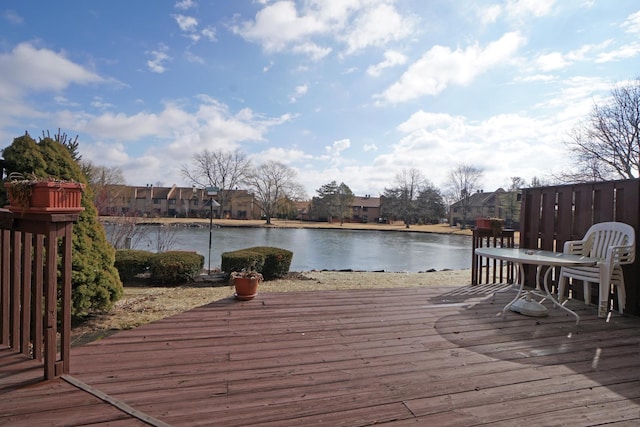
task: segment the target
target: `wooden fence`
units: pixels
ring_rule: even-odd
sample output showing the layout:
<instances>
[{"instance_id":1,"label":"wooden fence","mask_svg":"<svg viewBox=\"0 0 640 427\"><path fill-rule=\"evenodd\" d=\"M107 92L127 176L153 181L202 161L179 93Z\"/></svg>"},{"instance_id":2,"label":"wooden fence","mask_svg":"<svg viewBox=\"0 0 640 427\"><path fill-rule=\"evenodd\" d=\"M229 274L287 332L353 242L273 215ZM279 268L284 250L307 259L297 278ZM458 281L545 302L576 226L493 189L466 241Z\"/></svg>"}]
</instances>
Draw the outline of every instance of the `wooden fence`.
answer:
<instances>
[{"instance_id":1,"label":"wooden fence","mask_svg":"<svg viewBox=\"0 0 640 427\"><path fill-rule=\"evenodd\" d=\"M519 247L524 248L536 248L561 252L565 241L581 239L592 224L610 221L624 222L632 226L636 232L636 252L640 258L638 250L638 233L640 224L640 179L594 183L524 189L522 198ZM640 261L636 260L635 264L623 266L626 292L626 304L625 313L636 315L640 315ZM582 286L574 286L573 291L577 298L582 298ZM530 284L534 279L535 270L532 268L527 271L527 278ZM594 300L598 295L597 290L592 293Z\"/></svg>"},{"instance_id":2,"label":"wooden fence","mask_svg":"<svg viewBox=\"0 0 640 427\"><path fill-rule=\"evenodd\" d=\"M69 362L71 331L71 274L72 224L78 220L78 214L15 214L0 208L0 345L3 350L14 351L44 363L44 379L51 379L69 372Z\"/></svg>"}]
</instances>

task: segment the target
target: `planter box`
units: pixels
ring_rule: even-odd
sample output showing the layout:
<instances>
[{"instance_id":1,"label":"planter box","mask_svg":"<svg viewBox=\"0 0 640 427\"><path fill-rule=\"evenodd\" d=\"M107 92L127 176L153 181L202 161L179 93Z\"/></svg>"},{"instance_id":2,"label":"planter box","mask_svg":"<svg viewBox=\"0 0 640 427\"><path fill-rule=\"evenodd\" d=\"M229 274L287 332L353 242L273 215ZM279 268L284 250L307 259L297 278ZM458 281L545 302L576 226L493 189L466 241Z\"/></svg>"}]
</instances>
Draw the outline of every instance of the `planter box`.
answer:
<instances>
[{"instance_id":1,"label":"planter box","mask_svg":"<svg viewBox=\"0 0 640 427\"><path fill-rule=\"evenodd\" d=\"M491 220L487 218L479 218L477 219L476 220L476 228L480 230L491 230Z\"/></svg>"},{"instance_id":2,"label":"planter box","mask_svg":"<svg viewBox=\"0 0 640 427\"><path fill-rule=\"evenodd\" d=\"M498 236L502 233L503 229L503 220L496 218L477 218L476 221L476 229L480 230L491 231L494 236Z\"/></svg>"},{"instance_id":3,"label":"planter box","mask_svg":"<svg viewBox=\"0 0 640 427\"><path fill-rule=\"evenodd\" d=\"M79 183L69 182L43 181L41 182L35 182L31 187L31 196L27 206L23 206L17 202L12 190L12 182L7 182L4 184L7 189L10 204L7 208L13 212L52 213L79 213L85 209L81 206L81 201L84 185Z\"/></svg>"}]
</instances>

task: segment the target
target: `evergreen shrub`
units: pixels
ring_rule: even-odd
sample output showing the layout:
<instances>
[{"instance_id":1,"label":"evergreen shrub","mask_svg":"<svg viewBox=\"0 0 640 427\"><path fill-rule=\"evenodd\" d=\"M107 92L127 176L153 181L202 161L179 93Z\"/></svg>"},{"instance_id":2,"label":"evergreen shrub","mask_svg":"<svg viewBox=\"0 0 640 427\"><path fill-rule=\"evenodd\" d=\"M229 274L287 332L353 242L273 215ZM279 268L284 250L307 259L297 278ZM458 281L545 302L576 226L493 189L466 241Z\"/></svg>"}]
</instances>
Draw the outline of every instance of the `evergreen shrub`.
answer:
<instances>
[{"instance_id":1,"label":"evergreen shrub","mask_svg":"<svg viewBox=\"0 0 640 427\"><path fill-rule=\"evenodd\" d=\"M204 257L196 252L180 251L168 251L163 253L155 254L150 260L151 281L162 284L179 284L193 281L200 273L204 265Z\"/></svg>"},{"instance_id":2,"label":"evergreen shrub","mask_svg":"<svg viewBox=\"0 0 640 427\"><path fill-rule=\"evenodd\" d=\"M155 254L149 251L126 249L121 250L117 250L115 256L115 266L119 273L121 281L125 282L134 280L137 275L144 273L150 268L151 260L155 255Z\"/></svg>"}]
</instances>

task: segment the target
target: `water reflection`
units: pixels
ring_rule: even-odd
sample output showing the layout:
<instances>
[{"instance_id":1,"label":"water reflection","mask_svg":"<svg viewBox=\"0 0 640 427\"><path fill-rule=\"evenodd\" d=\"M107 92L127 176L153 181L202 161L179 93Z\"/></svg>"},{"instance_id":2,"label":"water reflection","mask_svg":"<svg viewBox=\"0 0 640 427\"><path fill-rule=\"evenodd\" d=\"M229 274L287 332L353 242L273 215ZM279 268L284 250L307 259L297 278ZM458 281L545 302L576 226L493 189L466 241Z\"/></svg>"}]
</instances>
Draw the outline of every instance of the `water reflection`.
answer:
<instances>
[{"instance_id":1,"label":"water reflection","mask_svg":"<svg viewBox=\"0 0 640 427\"><path fill-rule=\"evenodd\" d=\"M314 269L325 269L334 270L349 269L369 271L400 271L415 272L433 269L469 269L471 265L471 238L466 236L411 232L394 232L386 231L269 228L239 228L226 227L212 229L211 267L219 267L221 253L253 246L271 246L284 248L294 252L291 271L306 271ZM176 228L175 243L171 249L195 251L205 256L205 266L208 262L209 228ZM155 251L157 233L151 232L148 239L139 243L136 249Z\"/></svg>"}]
</instances>

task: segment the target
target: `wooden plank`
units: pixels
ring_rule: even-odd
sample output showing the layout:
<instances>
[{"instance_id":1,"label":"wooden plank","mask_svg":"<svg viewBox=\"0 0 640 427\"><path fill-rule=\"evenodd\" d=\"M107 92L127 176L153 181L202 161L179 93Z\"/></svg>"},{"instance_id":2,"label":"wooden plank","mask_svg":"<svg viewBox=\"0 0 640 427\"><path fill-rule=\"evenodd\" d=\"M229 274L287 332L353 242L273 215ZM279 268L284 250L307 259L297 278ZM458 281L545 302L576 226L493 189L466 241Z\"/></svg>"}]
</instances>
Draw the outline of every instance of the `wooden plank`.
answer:
<instances>
[{"instance_id":1,"label":"wooden plank","mask_svg":"<svg viewBox=\"0 0 640 427\"><path fill-rule=\"evenodd\" d=\"M551 425L558 418L570 424L570 411L587 420L602 420L601 407L615 412L613 420L635 422L632 409L640 392L640 318L613 316L608 322L597 318L596 310L577 301L569 302L583 317L578 328L572 317L552 308L548 318L531 318L510 312L504 320L497 314L514 293L501 293L492 303L490 290L472 292L470 288L446 287L260 294L255 300L244 302L226 299L73 349L71 375L114 402L120 402L139 413L169 425L186 426L213 424L223 426L266 425L369 425L377 423L404 425L409 423L465 425L477 423L510 424L520 418L534 420L533 425ZM50 410L60 423L114 417L99 406L86 405L76 396L63 399L73 403L54 410L56 399L44 384L39 392L28 386L5 393L6 400L0 400L0 412L13 403L25 413L30 405L41 409L35 419L44 420ZM76 411L76 406L91 408L92 416L82 409ZM104 422L123 423L120 417ZM0 379L3 371L0 357Z\"/></svg>"}]
</instances>

